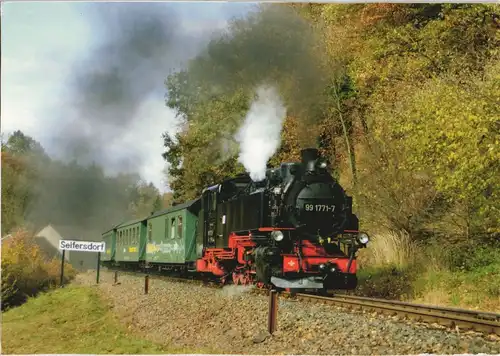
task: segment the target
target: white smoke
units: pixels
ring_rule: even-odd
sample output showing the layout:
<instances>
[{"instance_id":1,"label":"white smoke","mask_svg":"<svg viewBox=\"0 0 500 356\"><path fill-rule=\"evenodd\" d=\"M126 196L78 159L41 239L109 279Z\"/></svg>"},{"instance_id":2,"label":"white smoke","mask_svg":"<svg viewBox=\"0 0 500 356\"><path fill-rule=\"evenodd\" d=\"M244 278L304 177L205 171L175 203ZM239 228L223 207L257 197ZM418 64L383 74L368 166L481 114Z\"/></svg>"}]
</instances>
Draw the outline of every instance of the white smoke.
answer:
<instances>
[{"instance_id":1,"label":"white smoke","mask_svg":"<svg viewBox=\"0 0 500 356\"><path fill-rule=\"evenodd\" d=\"M256 88L257 98L252 104L243 124L235 137L236 141L240 144L240 153L238 159L244 166L254 181L262 181L265 177L267 160L275 153L279 146L281 130L286 114L286 110L280 97L278 92L274 87L263 85Z\"/></svg>"},{"instance_id":2,"label":"white smoke","mask_svg":"<svg viewBox=\"0 0 500 356\"><path fill-rule=\"evenodd\" d=\"M253 287L252 285L236 285L233 284L225 286L222 289L222 293L224 296L233 297L237 297L249 292L252 291Z\"/></svg>"}]
</instances>

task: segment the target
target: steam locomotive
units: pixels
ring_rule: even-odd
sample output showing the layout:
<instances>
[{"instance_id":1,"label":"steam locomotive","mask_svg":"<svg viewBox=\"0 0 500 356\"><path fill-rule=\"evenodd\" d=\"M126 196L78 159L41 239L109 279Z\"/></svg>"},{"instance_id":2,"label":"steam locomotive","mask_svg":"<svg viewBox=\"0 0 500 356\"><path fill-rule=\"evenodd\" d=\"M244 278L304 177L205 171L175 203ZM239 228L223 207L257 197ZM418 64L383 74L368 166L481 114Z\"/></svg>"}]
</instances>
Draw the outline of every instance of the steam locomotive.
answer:
<instances>
[{"instance_id":1,"label":"steam locomotive","mask_svg":"<svg viewBox=\"0 0 500 356\"><path fill-rule=\"evenodd\" d=\"M107 248L102 260L103 265L179 271L184 273L216 278L222 283L253 285L263 288L272 286L278 289L324 291L330 289L354 289L357 284L356 252L366 246L370 238L359 230L359 222L352 210L352 200L329 172L327 163L315 148L301 150L301 162L283 163L278 167L267 170L265 179L255 183L247 173L227 179L204 190L199 198L150 215L142 219L123 223L102 234Z\"/></svg>"}]
</instances>

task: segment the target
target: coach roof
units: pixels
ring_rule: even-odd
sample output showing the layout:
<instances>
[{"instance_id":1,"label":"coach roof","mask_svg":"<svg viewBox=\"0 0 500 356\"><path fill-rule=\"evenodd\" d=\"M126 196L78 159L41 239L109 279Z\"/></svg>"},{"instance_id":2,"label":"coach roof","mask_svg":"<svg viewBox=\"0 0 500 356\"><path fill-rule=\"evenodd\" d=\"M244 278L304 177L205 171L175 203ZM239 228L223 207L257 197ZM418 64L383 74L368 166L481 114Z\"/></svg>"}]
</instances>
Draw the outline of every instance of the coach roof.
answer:
<instances>
[{"instance_id":1,"label":"coach roof","mask_svg":"<svg viewBox=\"0 0 500 356\"><path fill-rule=\"evenodd\" d=\"M192 200L181 204L175 205L171 207L154 213L148 217L148 219L167 214L173 212L185 209L188 209L192 207L198 202L200 201L200 197L196 199Z\"/></svg>"}]
</instances>

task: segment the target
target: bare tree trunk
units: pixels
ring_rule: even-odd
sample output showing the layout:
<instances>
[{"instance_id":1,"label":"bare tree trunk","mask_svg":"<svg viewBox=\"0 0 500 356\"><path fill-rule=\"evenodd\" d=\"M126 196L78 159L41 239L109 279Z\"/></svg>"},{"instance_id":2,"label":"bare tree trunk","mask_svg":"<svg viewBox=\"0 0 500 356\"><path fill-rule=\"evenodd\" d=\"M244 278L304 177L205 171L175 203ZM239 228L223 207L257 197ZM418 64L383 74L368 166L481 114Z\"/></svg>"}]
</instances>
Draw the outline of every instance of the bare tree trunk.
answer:
<instances>
[{"instance_id":1,"label":"bare tree trunk","mask_svg":"<svg viewBox=\"0 0 500 356\"><path fill-rule=\"evenodd\" d=\"M342 112L341 102L339 90L339 83L335 83L334 89L336 109L339 118L342 126L343 134L345 142L348 155L349 166L351 171L353 186L354 190L356 190L357 184L357 175L356 168L355 155L354 148L350 139L349 134L343 113Z\"/></svg>"}]
</instances>

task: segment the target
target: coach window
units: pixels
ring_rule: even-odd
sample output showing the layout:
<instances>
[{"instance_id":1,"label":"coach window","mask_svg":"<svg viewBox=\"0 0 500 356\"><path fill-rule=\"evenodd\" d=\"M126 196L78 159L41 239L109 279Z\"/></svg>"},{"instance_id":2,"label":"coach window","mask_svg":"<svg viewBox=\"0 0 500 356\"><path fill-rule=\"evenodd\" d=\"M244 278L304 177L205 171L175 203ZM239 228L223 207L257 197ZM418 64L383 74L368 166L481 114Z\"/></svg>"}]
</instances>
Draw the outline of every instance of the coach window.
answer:
<instances>
[{"instance_id":1,"label":"coach window","mask_svg":"<svg viewBox=\"0 0 500 356\"><path fill-rule=\"evenodd\" d=\"M118 238L118 245L121 246L122 244L122 233L120 230Z\"/></svg>"},{"instance_id":2,"label":"coach window","mask_svg":"<svg viewBox=\"0 0 500 356\"><path fill-rule=\"evenodd\" d=\"M171 230L170 234L171 232L170 238L173 239L175 238L175 217L174 217L172 218L171 219Z\"/></svg>"},{"instance_id":3,"label":"coach window","mask_svg":"<svg viewBox=\"0 0 500 356\"><path fill-rule=\"evenodd\" d=\"M166 240L168 235L168 218L165 218L164 225L165 223L164 230L164 240Z\"/></svg>"},{"instance_id":4,"label":"coach window","mask_svg":"<svg viewBox=\"0 0 500 356\"><path fill-rule=\"evenodd\" d=\"M139 242L139 229L137 226L135 229L135 244L137 245Z\"/></svg>"},{"instance_id":5,"label":"coach window","mask_svg":"<svg viewBox=\"0 0 500 356\"><path fill-rule=\"evenodd\" d=\"M182 227L183 229L182 222L182 216L179 215L178 217L177 230L177 236L178 238L182 238Z\"/></svg>"},{"instance_id":6,"label":"coach window","mask_svg":"<svg viewBox=\"0 0 500 356\"><path fill-rule=\"evenodd\" d=\"M148 237L149 241L152 241L152 223L149 223L148 226Z\"/></svg>"}]
</instances>

